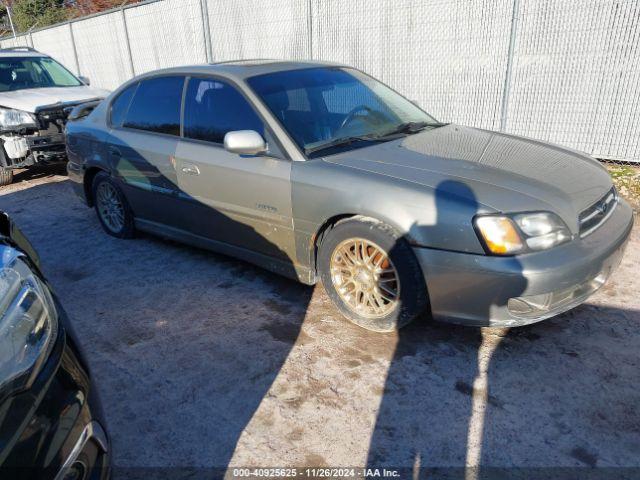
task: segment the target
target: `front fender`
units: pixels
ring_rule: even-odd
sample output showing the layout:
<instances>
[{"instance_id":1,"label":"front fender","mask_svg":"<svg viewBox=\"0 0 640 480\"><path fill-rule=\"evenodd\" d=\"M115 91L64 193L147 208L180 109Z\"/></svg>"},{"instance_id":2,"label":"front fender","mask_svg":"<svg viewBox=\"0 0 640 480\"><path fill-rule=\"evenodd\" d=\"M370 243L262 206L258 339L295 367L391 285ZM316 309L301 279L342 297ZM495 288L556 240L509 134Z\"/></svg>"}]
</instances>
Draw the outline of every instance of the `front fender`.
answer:
<instances>
[{"instance_id":1,"label":"front fender","mask_svg":"<svg viewBox=\"0 0 640 480\"><path fill-rule=\"evenodd\" d=\"M292 201L298 260L306 266L311 266L313 261L313 243L318 232L332 219L346 215L362 215L379 220L393 227L413 245L431 248L481 254L485 253L473 229L472 220L477 213L493 213L492 209L478 203L470 189L462 182L450 180L444 181L433 188L378 174L330 163L318 159L304 162L294 162L292 169Z\"/></svg>"}]
</instances>

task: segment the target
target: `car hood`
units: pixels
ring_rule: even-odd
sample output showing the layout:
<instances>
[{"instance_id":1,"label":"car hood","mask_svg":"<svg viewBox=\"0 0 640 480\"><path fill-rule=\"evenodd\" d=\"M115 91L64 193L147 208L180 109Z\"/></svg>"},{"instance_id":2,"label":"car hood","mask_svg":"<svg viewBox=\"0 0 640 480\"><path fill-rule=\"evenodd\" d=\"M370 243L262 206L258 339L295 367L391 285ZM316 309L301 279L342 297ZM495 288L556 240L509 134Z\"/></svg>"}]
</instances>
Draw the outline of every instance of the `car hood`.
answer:
<instances>
[{"instance_id":1,"label":"car hood","mask_svg":"<svg viewBox=\"0 0 640 480\"><path fill-rule=\"evenodd\" d=\"M540 210L550 210L560 215L574 232L578 230L578 216L580 212L600 199L612 186L611 178L606 170L594 159L582 153L536 140L452 124L440 128L428 130L396 140L327 157L325 161L416 183L435 189L443 182L457 181L468 186L479 206L478 211L508 212Z\"/></svg>"},{"instance_id":2,"label":"car hood","mask_svg":"<svg viewBox=\"0 0 640 480\"><path fill-rule=\"evenodd\" d=\"M76 87L55 87L15 90L7 92L0 93L0 106L34 113L39 108L58 104L75 103L105 97L109 94L108 90L100 89L87 86L78 86Z\"/></svg>"}]
</instances>

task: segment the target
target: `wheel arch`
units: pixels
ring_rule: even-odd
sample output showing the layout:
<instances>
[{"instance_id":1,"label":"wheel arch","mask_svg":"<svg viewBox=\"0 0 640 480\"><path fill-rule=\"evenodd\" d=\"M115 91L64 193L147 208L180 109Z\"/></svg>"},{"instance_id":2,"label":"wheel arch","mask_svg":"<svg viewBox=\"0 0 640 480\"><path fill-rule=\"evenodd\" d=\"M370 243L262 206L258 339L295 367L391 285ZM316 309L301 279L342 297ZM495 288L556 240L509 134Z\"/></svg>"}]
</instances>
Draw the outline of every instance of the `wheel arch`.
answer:
<instances>
[{"instance_id":1,"label":"wheel arch","mask_svg":"<svg viewBox=\"0 0 640 480\"><path fill-rule=\"evenodd\" d=\"M95 176L100 172L110 173L106 169L96 166L92 166L86 169L84 174L83 185L86 202L89 207L93 207L94 203L92 187Z\"/></svg>"},{"instance_id":2,"label":"wheel arch","mask_svg":"<svg viewBox=\"0 0 640 480\"><path fill-rule=\"evenodd\" d=\"M317 234L313 237L314 268L318 279L327 281L326 270L318 263L327 261L326 253L320 252L323 240L331 230L341 224L352 221L359 223L367 227L361 233L365 239L370 229L391 237L392 245L390 252L395 250L397 254L402 256L406 261L404 269L405 273L411 272L409 277L402 277L413 279L409 284L414 285L419 296L411 294L402 301L410 305L418 305L418 314L432 315L428 279L416 255L412 244L406 232L392 222L380 217L374 217L369 215L351 214L336 215L326 220L319 228ZM386 329L375 331L390 331ZM361 323L354 322L362 327ZM396 250L396 246L401 247ZM405 324L400 322L400 326Z\"/></svg>"},{"instance_id":3,"label":"wheel arch","mask_svg":"<svg viewBox=\"0 0 640 480\"><path fill-rule=\"evenodd\" d=\"M354 219L371 221L388 225L399 233L400 231L397 226L380 218L372 217L368 215L353 213L343 213L334 215L324 221L317 230L315 234L311 238L311 243L310 248L312 256L311 263L314 272L318 277L318 255L320 246L325 235L336 225L341 222Z\"/></svg>"}]
</instances>

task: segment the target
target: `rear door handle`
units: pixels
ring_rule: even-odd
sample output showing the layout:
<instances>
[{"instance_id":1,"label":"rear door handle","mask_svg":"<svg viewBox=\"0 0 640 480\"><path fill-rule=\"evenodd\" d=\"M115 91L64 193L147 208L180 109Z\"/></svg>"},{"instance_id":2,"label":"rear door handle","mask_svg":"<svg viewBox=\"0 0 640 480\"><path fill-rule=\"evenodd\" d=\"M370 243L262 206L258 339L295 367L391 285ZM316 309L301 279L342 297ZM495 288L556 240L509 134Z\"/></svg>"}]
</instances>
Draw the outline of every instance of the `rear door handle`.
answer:
<instances>
[{"instance_id":1,"label":"rear door handle","mask_svg":"<svg viewBox=\"0 0 640 480\"><path fill-rule=\"evenodd\" d=\"M122 156L121 152L118 148L114 147L109 147L109 151L112 156L116 157L120 157Z\"/></svg>"},{"instance_id":2,"label":"rear door handle","mask_svg":"<svg viewBox=\"0 0 640 480\"><path fill-rule=\"evenodd\" d=\"M193 175L197 175L201 174L199 169L196 165L188 164L184 164L182 167L182 171L184 174Z\"/></svg>"}]
</instances>

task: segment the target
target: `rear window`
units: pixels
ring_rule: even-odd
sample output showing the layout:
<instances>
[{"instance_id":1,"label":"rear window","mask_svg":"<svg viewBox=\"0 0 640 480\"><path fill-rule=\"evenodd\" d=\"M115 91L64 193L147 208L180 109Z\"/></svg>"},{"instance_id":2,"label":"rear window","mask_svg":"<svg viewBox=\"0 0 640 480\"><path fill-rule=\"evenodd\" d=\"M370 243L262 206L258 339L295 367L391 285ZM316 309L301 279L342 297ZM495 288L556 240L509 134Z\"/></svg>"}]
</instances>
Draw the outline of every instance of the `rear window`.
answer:
<instances>
[{"instance_id":1,"label":"rear window","mask_svg":"<svg viewBox=\"0 0 640 480\"><path fill-rule=\"evenodd\" d=\"M159 77L141 81L132 100L124 121L124 127L179 136L180 132L180 114L182 93L184 82L184 76L168 76L166 77Z\"/></svg>"},{"instance_id":2,"label":"rear window","mask_svg":"<svg viewBox=\"0 0 640 480\"><path fill-rule=\"evenodd\" d=\"M136 83L126 89L118 95L111 105L111 124L114 126L121 126L123 122L125 114L126 114L138 84Z\"/></svg>"}]
</instances>

